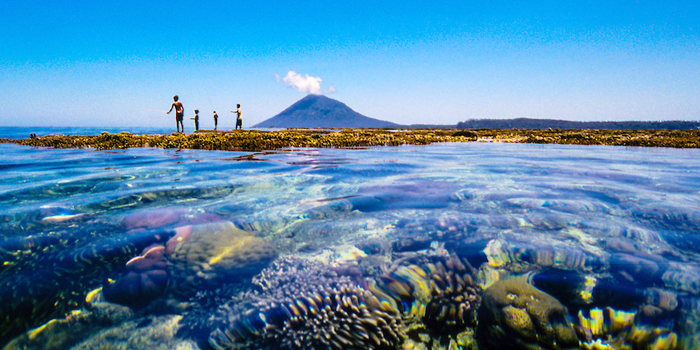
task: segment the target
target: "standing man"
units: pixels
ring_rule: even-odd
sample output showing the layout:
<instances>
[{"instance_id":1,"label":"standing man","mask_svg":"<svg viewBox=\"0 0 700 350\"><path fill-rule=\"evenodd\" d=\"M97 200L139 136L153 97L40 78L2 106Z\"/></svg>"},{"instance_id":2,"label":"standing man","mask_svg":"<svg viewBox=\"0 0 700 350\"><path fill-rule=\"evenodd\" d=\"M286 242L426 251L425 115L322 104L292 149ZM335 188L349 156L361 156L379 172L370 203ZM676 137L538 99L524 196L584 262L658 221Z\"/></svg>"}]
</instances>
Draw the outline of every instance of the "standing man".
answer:
<instances>
[{"instance_id":1,"label":"standing man","mask_svg":"<svg viewBox=\"0 0 700 350\"><path fill-rule=\"evenodd\" d=\"M233 113L237 113L236 128L235 126L236 131L239 127L239 125L242 131L242 121L241 114L242 116L241 109L241 105L239 104L237 104L237 111L230 111Z\"/></svg>"},{"instance_id":2,"label":"standing man","mask_svg":"<svg viewBox=\"0 0 700 350\"><path fill-rule=\"evenodd\" d=\"M195 131L198 131L199 129L199 114L198 116L199 110L197 109L194 110L195 115L193 119L194 119L195 127Z\"/></svg>"},{"instance_id":3,"label":"standing man","mask_svg":"<svg viewBox=\"0 0 700 350\"><path fill-rule=\"evenodd\" d=\"M215 110L213 113L214 122L214 126L215 126L214 130L217 130L218 120L218 115Z\"/></svg>"},{"instance_id":4,"label":"standing man","mask_svg":"<svg viewBox=\"0 0 700 350\"><path fill-rule=\"evenodd\" d=\"M184 108L182 103L178 101L179 97L176 94L173 98L174 101L170 109L167 113L168 115L175 107L176 115L176 122L177 132L180 132L180 125L182 128L182 133L184 133L184 125L183 121L184 117Z\"/></svg>"}]
</instances>

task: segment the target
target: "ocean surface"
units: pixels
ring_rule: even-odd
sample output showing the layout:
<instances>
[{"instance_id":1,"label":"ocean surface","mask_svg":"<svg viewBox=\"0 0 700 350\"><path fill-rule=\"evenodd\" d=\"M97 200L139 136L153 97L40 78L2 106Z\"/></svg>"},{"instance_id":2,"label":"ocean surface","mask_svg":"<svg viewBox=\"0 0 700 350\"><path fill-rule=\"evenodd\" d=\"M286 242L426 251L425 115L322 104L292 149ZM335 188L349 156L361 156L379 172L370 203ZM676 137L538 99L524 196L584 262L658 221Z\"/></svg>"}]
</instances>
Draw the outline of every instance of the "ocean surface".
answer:
<instances>
[{"instance_id":1,"label":"ocean surface","mask_svg":"<svg viewBox=\"0 0 700 350\"><path fill-rule=\"evenodd\" d=\"M107 132L111 134L116 134L121 132L125 132L138 135L149 134L170 134L177 131L170 127L163 128L159 127L4 127L0 126L0 138L4 138L16 140L29 138L31 133L39 135L39 137L49 135L98 135L103 132ZM248 130L280 130L280 128L245 128ZM193 128L188 125L185 131L188 134L193 132Z\"/></svg>"},{"instance_id":2,"label":"ocean surface","mask_svg":"<svg viewBox=\"0 0 700 350\"><path fill-rule=\"evenodd\" d=\"M569 348L644 346L661 349L696 349L700 347L700 149L681 149L482 143L447 144L353 149L290 149L255 153L144 148L123 150L53 149L0 144L0 328L0 346L11 348L65 348L86 349L108 344L113 348L343 348L490 349L538 344L544 348L573 344ZM31 131L18 128L0 128L1 137L22 138Z\"/></svg>"},{"instance_id":3,"label":"ocean surface","mask_svg":"<svg viewBox=\"0 0 700 350\"><path fill-rule=\"evenodd\" d=\"M122 132L126 132L134 134L170 134L176 131L172 128L144 127L133 127L129 128L125 127L0 127L0 138L17 139L24 139L29 138L32 133L42 136L51 135L98 135L104 132L108 132L114 134ZM191 129L186 130L191 132Z\"/></svg>"}]
</instances>

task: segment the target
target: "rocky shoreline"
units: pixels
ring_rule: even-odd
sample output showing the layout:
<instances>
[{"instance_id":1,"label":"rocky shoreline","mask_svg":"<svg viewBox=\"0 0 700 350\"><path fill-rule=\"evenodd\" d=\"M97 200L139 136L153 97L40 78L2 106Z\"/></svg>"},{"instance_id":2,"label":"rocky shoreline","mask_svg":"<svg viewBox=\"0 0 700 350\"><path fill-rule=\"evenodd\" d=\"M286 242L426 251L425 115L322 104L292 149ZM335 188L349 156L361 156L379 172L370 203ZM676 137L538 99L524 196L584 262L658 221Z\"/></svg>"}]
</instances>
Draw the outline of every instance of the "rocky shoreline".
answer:
<instances>
[{"instance_id":1,"label":"rocky shoreline","mask_svg":"<svg viewBox=\"0 0 700 350\"><path fill-rule=\"evenodd\" d=\"M408 130L358 129L347 129L335 131L302 129L286 129L288 130L270 131L247 130L243 131L219 131L203 130L189 134L175 133L167 135L139 135L126 132L115 134L104 132L99 135L50 135L17 140L9 139L0 139L0 143L13 143L30 146L66 148L120 149L138 147L180 148L193 149L251 151L271 150L294 147L329 148L348 148L378 146L419 145L443 142L491 142L622 146L688 148L700 148L700 130L572 130L550 129L539 130L521 129L430 129Z\"/></svg>"}]
</instances>

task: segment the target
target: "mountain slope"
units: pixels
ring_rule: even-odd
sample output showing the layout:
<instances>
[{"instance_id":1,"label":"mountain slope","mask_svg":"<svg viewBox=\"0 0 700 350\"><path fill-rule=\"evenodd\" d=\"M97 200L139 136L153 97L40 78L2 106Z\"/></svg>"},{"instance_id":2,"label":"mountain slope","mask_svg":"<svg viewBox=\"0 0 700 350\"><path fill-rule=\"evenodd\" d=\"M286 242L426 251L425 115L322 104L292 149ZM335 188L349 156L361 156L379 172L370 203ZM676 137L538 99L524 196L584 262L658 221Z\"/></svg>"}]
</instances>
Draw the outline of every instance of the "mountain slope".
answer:
<instances>
[{"instance_id":1,"label":"mountain slope","mask_svg":"<svg viewBox=\"0 0 700 350\"><path fill-rule=\"evenodd\" d=\"M389 122L370 118L356 112L344 104L338 101L322 95L308 95L275 116L253 126L256 127L304 128L380 128L395 127L399 125Z\"/></svg>"}]
</instances>

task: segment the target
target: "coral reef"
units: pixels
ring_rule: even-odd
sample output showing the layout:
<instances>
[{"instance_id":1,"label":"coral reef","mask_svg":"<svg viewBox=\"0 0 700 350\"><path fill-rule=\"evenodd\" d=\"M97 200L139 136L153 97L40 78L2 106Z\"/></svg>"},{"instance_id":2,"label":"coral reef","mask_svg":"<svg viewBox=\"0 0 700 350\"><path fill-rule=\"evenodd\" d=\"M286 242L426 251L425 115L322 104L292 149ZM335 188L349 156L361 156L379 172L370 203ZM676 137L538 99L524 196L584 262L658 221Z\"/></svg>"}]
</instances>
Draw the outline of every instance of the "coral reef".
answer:
<instances>
[{"instance_id":1,"label":"coral reef","mask_svg":"<svg viewBox=\"0 0 700 350\"><path fill-rule=\"evenodd\" d=\"M181 298L188 298L203 289L213 289L228 281L251 277L267 266L275 258L277 253L270 243L248 232L237 229L231 222L221 221L200 225L190 225L176 228L171 238L163 245L158 244L147 247L141 255L133 258L126 263L127 273L105 284L103 290L105 300L137 308L143 307L167 291Z\"/></svg>"},{"instance_id":2,"label":"coral reef","mask_svg":"<svg viewBox=\"0 0 700 350\"><path fill-rule=\"evenodd\" d=\"M77 310L71 312L65 318L59 319L52 319L47 323L35 329L29 331L17 337L6 345L3 349L23 349L27 350L32 349L55 350L66 349L82 340L88 335L106 326L117 324L129 319L133 318L134 314L129 308L113 304L101 302L97 302L91 305L90 310L81 311Z\"/></svg>"},{"instance_id":3,"label":"coral reef","mask_svg":"<svg viewBox=\"0 0 700 350\"><path fill-rule=\"evenodd\" d=\"M199 349L196 343L191 340L178 338L177 332L181 327L181 323L182 316L178 315L163 315L161 316L150 316L146 318L135 318L114 326L106 328L97 333L91 337L80 342L71 348L71 350L105 349L122 350L169 350L167 349L194 350Z\"/></svg>"},{"instance_id":4,"label":"coral reef","mask_svg":"<svg viewBox=\"0 0 700 350\"><path fill-rule=\"evenodd\" d=\"M504 268L516 273L521 273L544 267L548 267L569 270L592 272L600 272L609 269L604 258L585 251L580 246L569 244L565 245L564 242L552 242L552 244L527 242L519 241L514 238L507 241L502 239L492 239L484 250L490 266L498 268Z\"/></svg>"},{"instance_id":5,"label":"coral reef","mask_svg":"<svg viewBox=\"0 0 700 350\"><path fill-rule=\"evenodd\" d=\"M600 309L595 308L588 311L586 316L583 310L579 311L578 316L578 324L575 328L581 339L587 342L591 342L595 339L600 339L608 337L614 337L624 331L629 331L633 324L635 313L620 311L616 311L611 308Z\"/></svg>"},{"instance_id":6,"label":"coral reef","mask_svg":"<svg viewBox=\"0 0 700 350\"><path fill-rule=\"evenodd\" d=\"M255 348L296 349L364 349L368 346L375 349L394 349L399 340L400 331L392 311L383 307L371 293L358 286L344 286L339 289L329 288L313 293L302 293L294 300L281 304L277 307L247 319L245 322L264 324L264 334L260 340L253 342ZM211 339L211 345L221 349L221 344L232 343L244 335L238 329L227 333L215 332Z\"/></svg>"},{"instance_id":7,"label":"coral reef","mask_svg":"<svg viewBox=\"0 0 700 350\"><path fill-rule=\"evenodd\" d=\"M439 244L432 244L430 249L394 253L394 262L364 276L356 261L335 260L333 264L294 257L276 259L244 284L239 283L237 275L219 272L210 280L205 277L217 267L194 274L200 284L217 281L218 288L209 287L189 292L189 306L179 315L153 315L154 308L137 310L135 317L131 309L102 302L100 290L88 293L86 309L72 312L65 320L55 320L14 340L10 348L43 349L86 349L108 343L115 349L190 348L239 349L435 349L487 350L492 349L641 349L678 350L688 348L664 318L669 319L682 301L666 290L657 289L647 292L647 303L636 312L618 311L608 307L580 310L575 322L571 322L567 309L555 298L531 285L532 274L506 278L499 277L483 292L474 280L476 273L467 260L449 253ZM127 263L129 284L143 286L144 274L160 271L168 275L174 265L200 264L204 261L216 265L211 258L232 259L226 252L226 246L215 238L202 245L203 233L229 232L222 239L234 232L238 238L250 236L247 232L237 232L230 223L214 223L197 227L180 228L166 244L153 244ZM169 260L179 251L184 258L191 249L218 253L202 260L199 253L176 262ZM240 261L234 259L227 262L223 270L236 269ZM541 275L544 280L561 277L562 271L554 271L553 275ZM170 280L167 288L172 292L176 282ZM141 298L147 299L148 293L141 291ZM218 248L208 247L213 241ZM661 309L661 316L652 310Z\"/></svg>"},{"instance_id":8,"label":"coral reef","mask_svg":"<svg viewBox=\"0 0 700 350\"><path fill-rule=\"evenodd\" d=\"M184 290L188 291L216 287L220 281L226 281L254 276L276 258L277 254L274 248L269 242L250 233L237 229L231 222L217 222L208 224L188 226L183 228L173 240L177 240L181 237L186 237L173 246L172 241L166 243L168 270L177 290Z\"/></svg>"},{"instance_id":9,"label":"coral reef","mask_svg":"<svg viewBox=\"0 0 700 350\"><path fill-rule=\"evenodd\" d=\"M480 349L574 349L578 347L578 339L568 316L568 311L558 300L528 284L525 276L520 276L497 281L485 290L481 307L479 311L479 324L477 328L477 337Z\"/></svg>"},{"instance_id":10,"label":"coral reef","mask_svg":"<svg viewBox=\"0 0 700 350\"><path fill-rule=\"evenodd\" d=\"M104 132L99 135L50 135L20 140L0 139L4 143L14 142L24 145L63 148L77 148L118 149L134 147L187 148L194 149L259 151L293 147L311 147L318 148L341 147L394 146L406 144L429 144L439 142L459 142L490 141L514 143L565 144L692 148L700 148L700 133L696 130L569 130L487 129L470 130L442 129L421 129L390 131L378 129L347 129L340 131L322 131L295 129L276 131L261 131L251 130L231 132L202 132L185 135L178 133L167 135L136 135L125 132L114 134Z\"/></svg>"},{"instance_id":11,"label":"coral reef","mask_svg":"<svg viewBox=\"0 0 700 350\"><path fill-rule=\"evenodd\" d=\"M700 133L696 130L594 130L587 129L579 130L544 129L539 130L519 129L487 129L475 131L480 139L487 139L499 142L522 143L557 144L598 145L633 146L656 147L695 148L700 147Z\"/></svg>"},{"instance_id":12,"label":"coral reef","mask_svg":"<svg viewBox=\"0 0 700 350\"><path fill-rule=\"evenodd\" d=\"M260 131L252 130L210 133L205 132L188 134L175 133L168 135L136 135L124 132L117 134L103 133L99 135L68 136L64 135L50 135L22 140L0 139L0 142L13 142L25 145L61 148L81 148L92 147L98 149L119 149L137 147L182 148L216 150L232 150L255 151L268 150L292 147L314 147L318 148L341 147L394 146L405 144L426 144L442 142L476 141L474 136L455 135L454 130L411 130L395 132L376 129L346 129L341 131L288 130L274 131Z\"/></svg>"},{"instance_id":13,"label":"coral reef","mask_svg":"<svg viewBox=\"0 0 700 350\"><path fill-rule=\"evenodd\" d=\"M321 264L293 258L279 260L259 275L254 282L258 287L258 293L247 302L239 303L226 311L229 326L216 329L209 338L209 344L216 349L291 349L395 349L400 341L400 319L396 311L381 301L363 285L363 280L356 271L326 267Z\"/></svg>"},{"instance_id":14,"label":"coral reef","mask_svg":"<svg viewBox=\"0 0 700 350\"><path fill-rule=\"evenodd\" d=\"M481 289L472 281L473 270L466 260L461 260L452 256L444 265L440 262L434 265L429 265L430 287L430 298L425 307L424 323L435 332L450 332L454 330L461 331L467 326L472 327L476 326L477 317L476 312L481 302Z\"/></svg>"},{"instance_id":15,"label":"coral reef","mask_svg":"<svg viewBox=\"0 0 700 350\"><path fill-rule=\"evenodd\" d=\"M404 260L399 260L385 270L376 286L372 284L372 289L376 294L391 296L382 298L390 303L392 298L397 301L396 308L402 311L407 318L415 318L410 322L419 322L434 334L453 334L461 332L466 328L476 326L476 313L481 301L481 288L472 280L476 272L467 261L454 255L442 256L430 256L417 255Z\"/></svg>"},{"instance_id":16,"label":"coral reef","mask_svg":"<svg viewBox=\"0 0 700 350\"><path fill-rule=\"evenodd\" d=\"M640 313L620 311L609 308L602 309L594 308L586 312L580 311L578 315L578 324L574 326L581 341L581 348L587 350L594 349L599 350L608 349L612 350L623 349L677 350L683 348L676 333L666 328L643 325L639 320Z\"/></svg>"},{"instance_id":17,"label":"coral reef","mask_svg":"<svg viewBox=\"0 0 700 350\"><path fill-rule=\"evenodd\" d=\"M158 232L146 232L130 235L115 234L109 237L100 237L117 231L116 227L94 222L89 228L89 232L80 231L76 234L77 229L58 233L43 233L23 238L5 240L0 247L0 256L3 262L0 267L0 345L29 329L37 327L52 319L59 318L79 307L82 302L82 296L91 288L101 283L105 277L121 269L129 258L151 244L162 241L166 238Z\"/></svg>"},{"instance_id":18,"label":"coral reef","mask_svg":"<svg viewBox=\"0 0 700 350\"><path fill-rule=\"evenodd\" d=\"M129 272L116 280L109 280L103 287L103 291L105 299L111 302L136 308L141 308L160 296L165 292L169 281L167 272L164 270L155 269L153 270L134 272Z\"/></svg>"}]
</instances>

